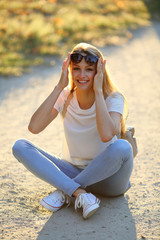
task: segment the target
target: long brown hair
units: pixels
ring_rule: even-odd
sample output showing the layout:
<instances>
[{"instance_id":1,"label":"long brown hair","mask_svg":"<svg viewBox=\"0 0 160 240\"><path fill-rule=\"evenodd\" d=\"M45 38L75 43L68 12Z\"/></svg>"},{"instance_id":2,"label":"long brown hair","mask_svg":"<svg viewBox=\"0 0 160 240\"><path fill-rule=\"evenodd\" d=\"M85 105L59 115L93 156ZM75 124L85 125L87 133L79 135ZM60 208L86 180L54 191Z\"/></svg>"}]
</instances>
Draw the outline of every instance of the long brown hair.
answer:
<instances>
[{"instance_id":1,"label":"long brown hair","mask_svg":"<svg viewBox=\"0 0 160 240\"><path fill-rule=\"evenodd\" d=\"M126 128L125 127L125 123L128 113L128 107L126 99L124 95L116 85L111 80L107 71L107 67L106 66L103 80L103 90L104 98L108 97L111 93L118 93L122 95L124 99L124 112L121 121L121 137L123 138L125 135ZM84 53L89 53L98 57L99 59L101 56L102 61L104 61L104 57L102 53L94 46L90 44L84 43L78 43L73 49L71 53L75 52ZM74 91L76 87L73 82L71 75L70 73L70 88L72 93Z\"/></svg>"}]
</instances>

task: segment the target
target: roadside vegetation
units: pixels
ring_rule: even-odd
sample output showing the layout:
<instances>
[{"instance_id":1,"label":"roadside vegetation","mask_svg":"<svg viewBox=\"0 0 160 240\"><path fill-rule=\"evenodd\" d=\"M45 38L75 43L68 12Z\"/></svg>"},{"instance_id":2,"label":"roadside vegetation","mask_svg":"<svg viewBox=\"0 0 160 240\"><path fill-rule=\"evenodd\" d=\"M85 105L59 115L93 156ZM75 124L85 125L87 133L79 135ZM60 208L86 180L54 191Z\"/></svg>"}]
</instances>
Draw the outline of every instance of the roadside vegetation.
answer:
<instances>
[{"instance_id":1,"label":"roadside vegetation","mask_svg":"<svg viewBox=\"0 0 160 240\"><path fill-rule=\"evenodd\" d=\"M150 24L151 16L159 18L160 4L159 0L145 0L147 1L139 0L59 0L0 0L0 75L20 75L27 70L29 66L34 65L45 64L45 59L49 56L64 56L67 52L71 50L74 44L82 41L91 43L97 46L104 46L110 44L118 44L121 39L133 37L130 31L140 26L146 26Z\"/></svg>"}]
</instances>

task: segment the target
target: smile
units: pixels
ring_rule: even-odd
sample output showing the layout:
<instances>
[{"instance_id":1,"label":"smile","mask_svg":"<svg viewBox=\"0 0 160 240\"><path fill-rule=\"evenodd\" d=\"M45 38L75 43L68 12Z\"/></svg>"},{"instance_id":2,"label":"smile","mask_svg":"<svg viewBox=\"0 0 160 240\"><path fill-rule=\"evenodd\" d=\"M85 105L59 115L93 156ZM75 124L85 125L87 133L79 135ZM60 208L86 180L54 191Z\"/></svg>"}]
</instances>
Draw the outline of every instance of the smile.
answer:
<instances>
[{"instance_id":1,"label":"smile","mask_svg":"<svg viewBox=\"0 0 160 240\"><path fill-rule=\"evenodd\" d=\"M89 81L87 80L77 80L78 83L83 84L87 83Z\"/></svg>"}]
</instances>

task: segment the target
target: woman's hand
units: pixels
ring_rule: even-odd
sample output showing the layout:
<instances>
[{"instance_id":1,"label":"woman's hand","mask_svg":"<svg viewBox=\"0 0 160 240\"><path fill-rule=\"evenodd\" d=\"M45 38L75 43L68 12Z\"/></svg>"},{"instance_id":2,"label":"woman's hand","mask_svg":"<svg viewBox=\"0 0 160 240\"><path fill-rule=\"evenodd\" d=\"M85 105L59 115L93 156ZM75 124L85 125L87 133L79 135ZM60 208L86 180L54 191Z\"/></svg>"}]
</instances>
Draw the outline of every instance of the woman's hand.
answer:
<instances>
[{"instance_id":1,"label":"woman's hand","mask_svg":"<svg viewBox=\"0 0 160 240\"><path fill-rule=\"evenodd\" d=\"M105 67L106 61L105 59L102 63L102 59L100 57L97 64L97 72L94 78L94 84L93 88L96 94L97 91L102 91L103 85L103 78L105 70Z\"/></svg>"},{"instance_id":2,"label":"woman's hand","mask_svg":"<svg viewBox=\"0 0 160 240\"><path fill-rule=\"evenodd\" d=\"M55 103L63 89L68 85L69 79L68 77L69 73L68 66L69 68L70 60L70 54L68 54L68 56L67 60L63 62L62 71L61 76L59 82L51 93L46 99L40 106L33 115L30 121L28 128L32 133L37 134L42 131L57 117L58 113L58 112L54 107Z\"/></svg>"},{"instance_id":3,"label":"woman's hand","mask_svg":"<svg viewBox=\"0 0 160 240\"><path fill-rule=\"evenodd\" d=\"M61 76L59 81L58 86L62 89L63 89L68 85L69 81L69 70L68 70L70 62L70 54L68 54L68 56L67 60L64 60L63 63Z\"/></svg>"},{"instance_id":4,"label":"woman's hand","mask_svg":"<svg viewBox=\"0 0 160 240\"><path fill-rule=\"evenodd\" d=\"M100 58L97 64L97 72L94 78L94 82L95 100L96 115L97 129L99 133L101 140L104 142L110 141L113 137L115 135L119 132L120 123L121 115L120 113L114 113L116 112L109 113L107 107L103 93L103 76L104 78L106 60L105 59L102 63L102 59Z\"/></svg>"}]
</instances>

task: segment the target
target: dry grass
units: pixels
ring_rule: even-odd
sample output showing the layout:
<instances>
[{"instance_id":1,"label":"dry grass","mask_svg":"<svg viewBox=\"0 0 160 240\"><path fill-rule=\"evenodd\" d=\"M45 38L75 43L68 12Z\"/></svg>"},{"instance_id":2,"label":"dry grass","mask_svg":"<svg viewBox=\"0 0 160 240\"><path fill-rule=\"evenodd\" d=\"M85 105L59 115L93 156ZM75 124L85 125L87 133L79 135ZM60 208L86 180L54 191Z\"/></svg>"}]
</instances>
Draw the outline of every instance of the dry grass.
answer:
<instances>
[{"instance_id":1,"label":"dry grass","mask_svg":"<svg viewBox=\"0 0 160 240\"><path fill-rule=\"evenodd\" d=\"M58 1L54 0L16 0L12 1L8 0L1 0L0 5L0 56L0 74L7 75L20 75L26 70L28 66L40 64L44 61L44 56L53 55L64 55L72 48L74 44L82 41L91 43L97 45L117 44L119 38L125 38L132 37L128 29L134 29L139 26L148 25L151 17L148 6L152 7L153 12L154 11L153 4L146 5L142 0L121 1L123 0L62 0ZM150 1L145 1L149 4Z\"/></svg>"}]
</instances>

